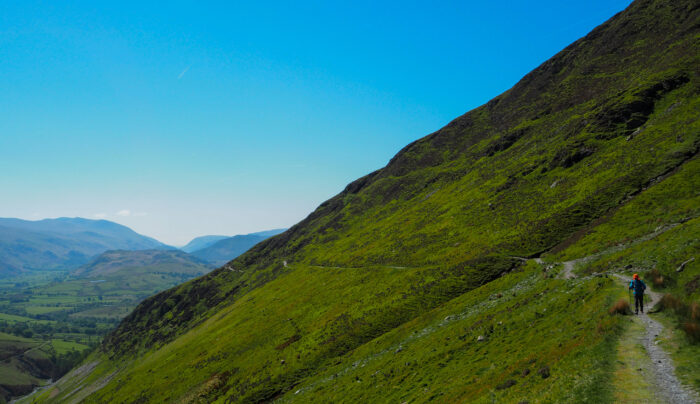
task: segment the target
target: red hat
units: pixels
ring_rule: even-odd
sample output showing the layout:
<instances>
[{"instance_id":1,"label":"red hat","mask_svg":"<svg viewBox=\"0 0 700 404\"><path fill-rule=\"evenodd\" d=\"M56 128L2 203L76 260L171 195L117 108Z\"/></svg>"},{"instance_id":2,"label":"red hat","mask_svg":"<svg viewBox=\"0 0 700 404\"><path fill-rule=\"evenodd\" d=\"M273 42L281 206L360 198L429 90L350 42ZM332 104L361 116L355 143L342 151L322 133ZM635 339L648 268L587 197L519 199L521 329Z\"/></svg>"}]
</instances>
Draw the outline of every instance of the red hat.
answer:
<instances>
[{"instance_id":1,"label":"red hat","mask_svg":"<svg viewBox=\"0 0 700 404\"><path fill-rule=\"evenodd\" d=\"M637 280L639 279L639 275L635 273L633 276L633 279Z\"/></svg>"}]
</instances>

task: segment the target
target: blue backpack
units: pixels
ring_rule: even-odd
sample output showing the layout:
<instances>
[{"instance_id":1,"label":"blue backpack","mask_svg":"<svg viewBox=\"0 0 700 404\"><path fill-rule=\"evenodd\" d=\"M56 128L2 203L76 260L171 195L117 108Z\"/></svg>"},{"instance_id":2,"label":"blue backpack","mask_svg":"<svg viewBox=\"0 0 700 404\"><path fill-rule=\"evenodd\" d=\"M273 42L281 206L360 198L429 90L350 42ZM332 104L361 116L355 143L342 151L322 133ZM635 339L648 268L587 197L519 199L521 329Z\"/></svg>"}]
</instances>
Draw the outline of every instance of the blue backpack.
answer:
<instances>
[{"instance_id":1,"label":"blue backpack","mask_svg":"<svg viewBox=\"0 0 700 404\"><path fill-rule=\"evenodd\" d=\"M629 289L634 289L634 291L635 295L639 294L643 294L646 288L646 286L644 282L640 280L635 280L633 279L630 283Z\"/></svg>"}]
</instances>

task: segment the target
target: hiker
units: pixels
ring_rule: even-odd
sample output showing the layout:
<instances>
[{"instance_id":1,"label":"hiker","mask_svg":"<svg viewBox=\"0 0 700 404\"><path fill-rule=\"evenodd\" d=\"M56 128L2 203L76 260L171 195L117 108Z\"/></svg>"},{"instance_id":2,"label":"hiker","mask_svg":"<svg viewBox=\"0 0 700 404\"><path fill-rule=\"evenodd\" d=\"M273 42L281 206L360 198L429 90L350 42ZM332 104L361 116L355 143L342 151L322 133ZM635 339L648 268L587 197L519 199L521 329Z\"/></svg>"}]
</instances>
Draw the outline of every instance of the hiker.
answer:
<instances>
[{"instance_id":1,"label":"hiker","mask_svg":"<svg viewBox=\"0 0 700 404\"><path fill-rule=\"evenodd\" d=\"M644 312L643 307L643 301L644 293L646 286L644 282L640 280L639 275L635 273L630 283L629 288L634 290L635 302L635 314L638 314L640 308L642 313Z\"/></svg>"}]
</instances>

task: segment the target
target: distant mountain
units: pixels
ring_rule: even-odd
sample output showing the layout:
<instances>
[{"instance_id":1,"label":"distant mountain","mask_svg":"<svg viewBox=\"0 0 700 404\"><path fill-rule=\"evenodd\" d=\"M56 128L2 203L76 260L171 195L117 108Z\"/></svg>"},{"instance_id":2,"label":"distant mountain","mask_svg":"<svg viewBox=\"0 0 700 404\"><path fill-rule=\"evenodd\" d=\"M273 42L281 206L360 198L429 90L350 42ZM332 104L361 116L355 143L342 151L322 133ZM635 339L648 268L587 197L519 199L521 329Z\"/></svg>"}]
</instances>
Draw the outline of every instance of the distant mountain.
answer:
<instances>
[{"instance_id":1,"label":"distant mountain","mask_svg":"<svg viewBox=\"0 0 700 404\"><path fill-rule=\"evenodd\" d=\"M402 148L385 167L353 182L285 233L260 243L222 268L145 300L108 335L90 360L99 363L86 378L85 367L77 368L35 399L40 402L140 402L187 401L247 403L282 402L610 402L628 394L625 374L638 371L619 360L619 347L635 346L647 334L626 316L609 314L610 305L627 300L625 286L612 275L626 268L641 274L653 289L675 293L664 299L681 308L656 314L674 324L683 317L688 338L679 336L670 356L683 358L675 370L693 386L700 354L689 345L700 324L689 315L691 302L700 302L698 236L700 232L700 9L698 0L636 0L626 9L531 72L514 87L435 132ZM652 360L644 353L638 352L644 364Z\"/></svg>"},{"instance_id":2,"label":"distant mountain","mask_svg":"<svg viewBox=\"0 0 700 404\"><path fill-rule=\"evenodd\" d=\"M209 235L197 237L192 240L186 245L179 249L188 253L203 249L210 246L218 241L225 239L230 238L230 236L215 235Z\"/></svg>"},{"instance_id":3,"label":"distant mountain","mask_svg":"<svg viewBox=\"0 0 700 404\"><path fill-rule=\"evenodd\" d=\"M121 250L108 251L101 254L88 263L73 271L72 275L83 277L101 277L117 275L134 275L148 273L177 274L188 275L192 277L202 275L212 270L207 263L182 251L174 250L152 250L133 251Z\"/></svg>"},{"instance_id":4,"label":"distant mountain","mask_svg":"<svg viewBox=\"0 0 700 404\"><path fill-rule=\"evenodd\" d=\"M49 270L72 269L84 264L97 254L110 250L173 249L152 238L141 235L125 226L105 220L92 220L80 218L62 218L31 221L9 218L0 218L0 277L16 274L26 270Z\"/></svg>"},{"instance_id":5,"label":"distant mountain","mask_svg":"<svg viewBox=\"0 0 700 404\"><path fill-rule=\"evenodd\" d=\"M268 238L281 233L287 229L276 229L243 235L238 235L220 240L205 248L193 252L190 254L208 262L217 267L223 265L242 254L258 243Z\"/></svg>"}]
</instances>

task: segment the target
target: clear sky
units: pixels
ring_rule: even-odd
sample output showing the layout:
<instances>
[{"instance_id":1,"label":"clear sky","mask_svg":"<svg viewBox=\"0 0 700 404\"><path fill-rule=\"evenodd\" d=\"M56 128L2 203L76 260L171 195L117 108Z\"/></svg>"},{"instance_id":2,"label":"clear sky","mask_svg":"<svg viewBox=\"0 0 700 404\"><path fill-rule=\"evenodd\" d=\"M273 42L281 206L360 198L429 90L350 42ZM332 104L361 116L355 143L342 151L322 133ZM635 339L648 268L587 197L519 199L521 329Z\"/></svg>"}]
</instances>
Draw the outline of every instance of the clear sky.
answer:
<instances>
[{"instance_id":1,"label":"clear sky","mask_svg":"<svg viewBox=\"0 0 700 404\"><path fill-rule=\"evenodd\" d=\"M170 244L181 245L196 236L208 234L231 235L293 225L351 181L385 165L401 147L446 125L449 121L512 87L523 75L627 6L630 0L426 1L205 2L201 1L143 2L22 1L0 3L0 216L33 219L65 216L109 219Z\"/></svg>"}]
</instances>

